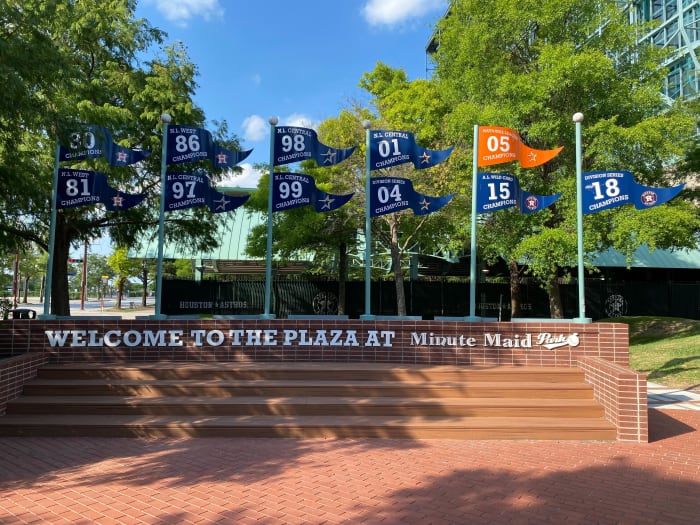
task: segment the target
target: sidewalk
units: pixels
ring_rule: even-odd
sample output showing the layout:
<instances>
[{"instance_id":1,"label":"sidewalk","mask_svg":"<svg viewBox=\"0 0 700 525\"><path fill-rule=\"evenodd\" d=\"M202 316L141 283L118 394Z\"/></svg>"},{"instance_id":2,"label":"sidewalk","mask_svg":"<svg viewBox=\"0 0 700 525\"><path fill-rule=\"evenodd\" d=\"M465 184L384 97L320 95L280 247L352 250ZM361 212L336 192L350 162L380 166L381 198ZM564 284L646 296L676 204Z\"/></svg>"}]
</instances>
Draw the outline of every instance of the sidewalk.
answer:
<instances>
[{"instance_id":1,"label":"sidewalk","mask_svg":"<svg viewBox=\"0 0 700 525\"><path fill-rule=\"evenodd\" d=\"M333 440L262 439L209 439L157 440L98 438L0 438L0 524L198 524L272 525L301 524L479 525L484 524L696 524L700 513L700 412L692 410L651 410L649 443L526 441L397 440L381 439Z\"/></svg>"}]
</instances>

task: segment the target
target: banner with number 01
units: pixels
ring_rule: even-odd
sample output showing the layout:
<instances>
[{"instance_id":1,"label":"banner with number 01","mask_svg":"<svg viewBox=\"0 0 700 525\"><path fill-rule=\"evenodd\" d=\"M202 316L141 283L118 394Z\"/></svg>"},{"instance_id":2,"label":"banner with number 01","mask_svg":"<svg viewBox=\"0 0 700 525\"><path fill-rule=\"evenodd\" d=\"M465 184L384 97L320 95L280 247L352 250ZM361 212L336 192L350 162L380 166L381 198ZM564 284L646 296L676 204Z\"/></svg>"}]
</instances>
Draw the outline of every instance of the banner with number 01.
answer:
<instances>
[{"instance_id":1,"label":"banner with number 01","mask_svg":"<svg viewBox=\"0 0 700 525\"><path fill-rule=\"evenodd\" d=\"M669 188L657 188L641 185L636 182L632 173L628 171L623 170L619 171L596 171L583 173L582 182L582 192L583 214L589 214L630 203L634 205L636 209L644 209L660 205L669 201L679 194L684 188L685 184Z\"/></svg>"},{"instance_id":2,"label":"banner with number 01","mask_svg":"<svg viewBox=\"0 0 700 525\"><path fill-rule=\"evenodd\" d=\"M517 131L509 128L493 126L480 126L478 130L478 166L486 166L518 161L523 168L535 167L544 164L553 158L564 148L562 147L550 150L536 150L525 145Z\"/></svg>"},{"instance_id":3,"label":"banner with number 01","mask_svg":"<svg viewBox=\"0 0 700 525\"><path fill-rule=\"evenodd\" d=\"M385 130L371 130L370 135L370 171L384 169L411 162L416 169L423 169L435 166L448 158L453 148L442 150L430 150L417 145L413 134L409 132Z\"/></svg>"}]
</instances>

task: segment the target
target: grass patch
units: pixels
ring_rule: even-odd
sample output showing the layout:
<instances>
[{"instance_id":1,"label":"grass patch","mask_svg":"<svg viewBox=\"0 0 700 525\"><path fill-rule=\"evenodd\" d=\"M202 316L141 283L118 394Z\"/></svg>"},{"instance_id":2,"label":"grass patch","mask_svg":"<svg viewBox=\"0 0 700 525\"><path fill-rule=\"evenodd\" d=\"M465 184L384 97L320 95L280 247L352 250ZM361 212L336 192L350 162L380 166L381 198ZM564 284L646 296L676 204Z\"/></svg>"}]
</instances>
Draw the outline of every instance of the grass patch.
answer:
<instances>
[{"instance_id":1,"label":"grass patch","mask_svg":"<svg viewBox=\"0 0 700 525\"><path fill-rule=\"evenodd\" d=\"M631 316L605 320L609 322L621 322L629 325L630 349L630 367L634 370L646 374L648 380L676 388L700 391L700 321L678 318L640 316L636 317Z\"/></svg>"}]
</instances>

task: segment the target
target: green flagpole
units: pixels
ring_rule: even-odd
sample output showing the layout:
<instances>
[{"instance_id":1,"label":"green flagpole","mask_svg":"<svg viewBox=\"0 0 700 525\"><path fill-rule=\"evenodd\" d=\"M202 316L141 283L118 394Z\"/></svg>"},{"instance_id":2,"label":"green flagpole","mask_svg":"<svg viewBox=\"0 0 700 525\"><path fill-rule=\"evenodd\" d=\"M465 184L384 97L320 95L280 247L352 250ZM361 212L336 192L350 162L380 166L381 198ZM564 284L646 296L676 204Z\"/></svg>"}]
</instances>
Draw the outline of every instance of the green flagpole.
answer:
<instances>
[{"instance_id":1,"label":"green flagpole","mask_svg":"<svg viewBox=\"0 0 700 525\"><path fill-rule=\"evenodd\" d=\"M268 121L270 125L270 150L269 173L268 196L268 208L266 250L266 276L265 287L264 310L262 318L267 319L274 319L275 315L271 313L271 292L272 270L272 234L273 194L274 188L273 184L274 168L274 152L275 132L278 121L278 117L270 117Z\"/></svg>"},{"instance_id":2,"label":"green flagpole","mask_svg":"<svg viewBox=\"0 0 700 525\"><path fill-rule=\"evenodd\" d=\"M159 216L158 245L157 273L156 284L156 294L155 313L154 318L159 319L166 318L161 312L162 291L163 269L164 222L165 208L165 200L167 161L167 134L168 126L172 119L169 114L165 113L161 115L162 128L161 181L160 211Z\"/></svg>"},{"instance_id":3,"label":"green flagpole","mask_svg":"<svg viewBox=\"0 0 700 525\"><path fill-rule=\"evenodd\" d=\"M60 159L60 146L58 138L56 142L52 189L51 205L50 226L48 251L47 270L45 282L44 301L43 313L39 318L49 319L54 317L50 313L50 306L52 291L52 278L54 262L55 235L57 216L57 196L58 174Z\"/></svg>"},{"instance_id":4,"label":"green flagpole","mask_svg":"<svg viewBox=\"0 0 700 525\"><path fill-rule=\"evenodd\" d=\"M574 319L575 322L584 323L589 323L593 320L585 317L585 311L584 271L583 248L583 231L582 176L582 153L581 124L584 119L584 115L578 112L573 115L573 120L575 124L576 160L576 194L577 216L577 234L578 272L577 276L578 282L579 317Z\"/></svg>"},{"instance_id":5,"label":"green flagpole","mask_svg":"<svg viewBox=\"0 0 700 525\"><path fill-rule=\"evenodd\" d=\"M370 136L371 122L365 119L362 124L366 132L366 173L365 196L366 203L365 230L365 313L359 318L369 320L374 319L371 313L371 208L370 204L371 182Z\"/></svg>"},{"instance_id":6,"label":"green flagpole","mask_svg":"<svg viewBox=\"0 0 700 525\"><path fill-rule=\"evenodd\" d=\"M478 135L479 125L474 125L473 160L472 194L471 205L471 211L470 256L470 282L469 315L467 320L478 320L475 313L476 297L476 276L477 272L476 255L476 230L477 210L478 162Z\"/></svg>"}]
</instances>

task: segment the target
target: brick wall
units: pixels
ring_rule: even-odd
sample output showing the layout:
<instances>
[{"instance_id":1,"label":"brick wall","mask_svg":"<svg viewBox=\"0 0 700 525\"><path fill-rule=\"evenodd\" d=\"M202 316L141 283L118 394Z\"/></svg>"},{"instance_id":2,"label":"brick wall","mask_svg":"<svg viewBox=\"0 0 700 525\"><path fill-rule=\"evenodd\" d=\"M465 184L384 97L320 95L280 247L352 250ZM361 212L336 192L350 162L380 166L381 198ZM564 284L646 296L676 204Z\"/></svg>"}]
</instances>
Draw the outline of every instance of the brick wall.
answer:
<instances>
[{"instance_id":1,"label":"brick wall","mask_svg":"<svg viewBox=\"0 0 700 525\"><path fill-rule=\"evenodd\" d=\"M533 322L523 323L471 323L448 321L377 320L373 321L324 319L268 320L114 320L73 318L66 320L7 321L0 323L0 356L18 355L30 351L48 352L51 362L132 360L141 361L173 360L276 361L350 361L481 366L508 365L539 366L574 366L580 356L598 357L628 367L629 359L627 326L620 323L593 323L589 324Z\"/></svg>"},{"instance_id":2,"label":"brick wall","mask_svg":"<svg viewBox=\"0 0 700 525\"><path fill-rule=\"evenodd\" d=\"M617 426L618 441L648 442L648 417L646 376L601 358L589 357L581 357L577 365L584 370L586 381L594 386L594 396L605 408L606 418Z\"/></svg>"},{"instance_id":3,"label":"brick wall","mask_svg":"<svg viewBox=\"0 0 700 525\"><path fill-rule=\"evenodd\" d=\"M25 383L36 377L36 372L39 367L48 362L48 356L44 353L27 353L22 355L0 360L0 415L5 413L7 402L19 396Z\"/></svg>"},{"instance_id":4,"label":"brick wall","mask_svg":"<svg viewBox=\"0 0 700 525\"><path fill-rule=\"evenodd\" d=\"M628 326L621 323L596 323L584 324L564 322L474 323L443 321L309 319L237 320L165 319L125 320L72 318L59 320L11 320L0 323L0 356L37 356L5 366L22 368L10 382L0 388L0 404L18 394L22 382L33 376L37 366L43 362L106 361L278 361L387 362L404 364L451 365L481 367L506 366L580 367L585 370L586 380L594 386L596 398L605 406L606 417L618 426L618 439L626 441L646 441L648 436L646 378L629 369Z\"/></svg>"}]
</instances>

